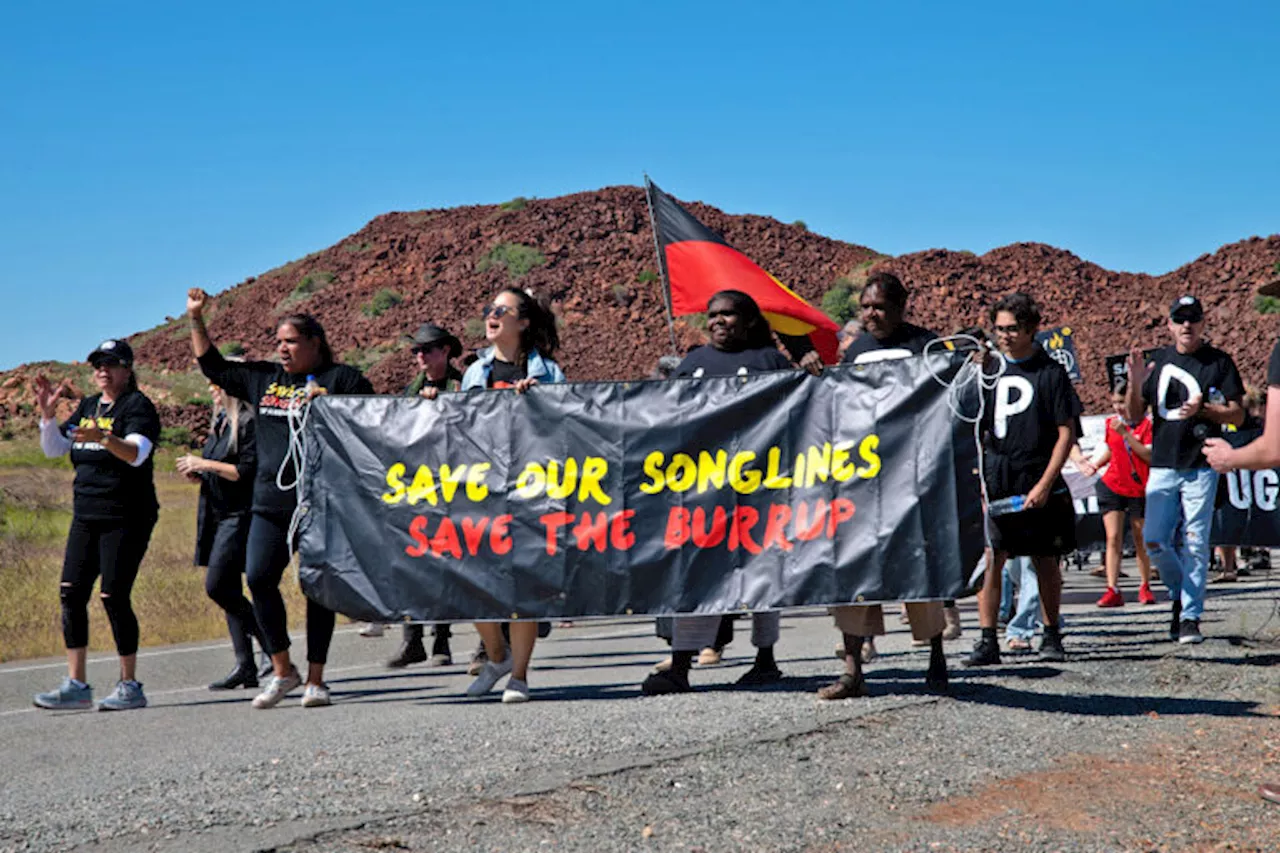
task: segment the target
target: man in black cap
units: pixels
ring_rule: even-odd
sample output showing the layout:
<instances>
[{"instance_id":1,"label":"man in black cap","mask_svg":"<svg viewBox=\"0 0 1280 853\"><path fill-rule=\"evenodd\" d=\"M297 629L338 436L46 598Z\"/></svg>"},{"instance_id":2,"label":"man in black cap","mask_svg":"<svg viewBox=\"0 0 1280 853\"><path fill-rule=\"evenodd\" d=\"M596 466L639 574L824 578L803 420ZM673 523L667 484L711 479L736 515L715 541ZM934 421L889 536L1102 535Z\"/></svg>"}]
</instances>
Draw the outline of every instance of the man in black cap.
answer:
<instances>
[{"instance_id":1,"label":"man in black cap","mask_svg":"<svg viewBox=\"0 0 1280 853\"><path fill-rule=\"evenodd\" d=\"M440 326L430 323L423 323L412 337L412 349L419 371L405 391L405 396L419 396L433 400L441 392L454 392L460 389L461 374L450 362L462 354L462 346L459 340ZM451 634L449 624L438 624L433 628L434 639L432 652L429 658L424 647L424 626L420 623L405 623L403 630L403 643L394 657L387 662L387 667L400 668L415 663L427 662L432 666L446 666L452 663L449 641Z\"/></svg>"},{"instance_id":2,"label":"man in black cap","mask_svg":"<svg viewBox=\"0 0 1280 853\"><path fill-rule=\"evenodd\" d=\"M1147 485L1144 536L1148 552L1173 600L1170 639L1186 645L1203 641L1199 625L1203 610L1211 547L1210 536L1218 478L1202 452L1206 440L1221 436L1223 426L1243 423L1243 382L1230 355L1204 342L1204 310L1198 298L1186 294L1171 304L1168 327L1174 343L1157 351L1149 365L1144 364L1140 348L1132 347L1128 361L1127 415L1131 422L1138 420L1149 406L1152 412L1153 432L1151 468ZM1175 532L1183 522L1183 542L1175 547Z\"/></svg>"}]
</instances>

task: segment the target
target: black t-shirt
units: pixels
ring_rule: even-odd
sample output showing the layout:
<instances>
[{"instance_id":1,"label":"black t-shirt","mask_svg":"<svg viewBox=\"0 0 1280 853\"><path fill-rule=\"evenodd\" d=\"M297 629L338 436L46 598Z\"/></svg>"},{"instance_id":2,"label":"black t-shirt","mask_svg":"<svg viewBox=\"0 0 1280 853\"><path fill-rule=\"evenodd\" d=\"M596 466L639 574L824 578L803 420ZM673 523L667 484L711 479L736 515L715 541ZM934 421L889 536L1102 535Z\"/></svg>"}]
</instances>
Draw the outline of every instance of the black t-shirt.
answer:
<instances>
[{"instance_id":1,"label":"black t-shirt","mask_svg":"<svg viewBox=\"0 0 1280 853\"><path fill-rule=\"evenodd\" d=\"M1065 369L1037 344L1031 355L1021 362L1007 360L1005 373L997 380L994 388L986 390L982 428L984 439L987 485L991 499L1028 492L1041 477L1051 460L1058 437L1058 426L1075 426L1082 408Z\"/></svg>"},{"instance_id":2,"label":"black t-shirt","mask_svg":"<svg viewBox=\"0 0 1280 853\"><path fill-rule=\"evenodd\" d=\"M74 442L70 452L70 459L75 469L73 512L83 519L99 520L154 517L158 511L153 475L153 454L136 468L117 458L96 442ZM129 391L110 404L103 403L100 394L83 398L76 410L60 429L65 436L72 427L97 426L119 438L134 434L141 435L157 445L160 433L160 419L152 402L139 391Z\"/></svg>"},{"instance_id":3,"label":"black t-shirt","mask_svg":"<svg viewBox=\"0 0 1280 853\"><path fill-rule=\"evenodd\" d=\"M202 450L203 459L235 465L240 479L232 481L210 471L201 472L201 494L202 512L206 510L221 518L251 510L257 464L256 427L251 412L244 410L238 420L236 447L232 449L230 422L223 412L219 414Z\"/></svg>"},{"instance_id":4,"label":"black t-shirt","mask_svg":"<svg viewBox=\"0 0 1280 853\"><path fill-rule=\"evenodd\" d=\"M512 388L520 380L527 378L527 362L511 363L495 358L492 364L488 380L488 387L496 389Z\"/></svg>"},{"instance_id":5,"label":"black t-shirt","mask_svg":"<svg viewBox=\"0 0 1280 853\"><path fill-rule=\"evenodd\" d=\"M200 366L206 377L232 395L253 403L255 410L258 466L254 482L253 511L291 514L296 506L296 490L283 491L277 487L277 474L288 453L289 437L288 411L295 398L304 400L307 374L290 374L278 363L261 361L227 362L214 346L198 359ZM317 384L331 394L374 394L372 386L359 370L346 365L331 364L314 373ZM291 462L284 472L285 483L293 482L297 475Z\"/></svg>"},{"instance_id":6,"label":"black t-shirt","mask_svg":"<svg viewBox=\"0 0 1280 853\"><path fill-rule=\"evenodd\" d=\"M903 322L884 340L877 339L867 331L863 331L847 348L842 358L842 363L852 363L863 364L912 356L922 354L927 343L938 338L936 334L924 328Z\"/></svg>"},{"instance_id":7,"label":"black t-shirt","mask_svg":"<svg viewBox=\"0 0 1280 853\"><path fill-rule=\"evenodd\" d=\"M1164 347L1153 354L1153 368L1142 386L1142 399L1151 406L1153 421L1152 467L1186 470L1208 467L1200 447L1206 438L1219 436L1223 433L1220 425L1200 415L1184 421L1178 417L1178 409L1193 396L1199 395L1204 403L1210 403L1211 389L1219 392L1227 402L1240 401L1243 395L1243 384L1234 361L1228 354L1205 343L1193 353L1183 355L1173 346Z\"/></svg>"},{"instance_id":8,"label":"black t-shirt","mask_svg":"<svg viewBox=\"0 0 1280 853\"><path fill-rule=\"evenodd\" d=\"M791 363L775 347L771 346L732 351L719 350L708 344L696 348L687 354L672 375L678 377L727 376L777 370L792 369Z\"/></svg>"}]
</instances>

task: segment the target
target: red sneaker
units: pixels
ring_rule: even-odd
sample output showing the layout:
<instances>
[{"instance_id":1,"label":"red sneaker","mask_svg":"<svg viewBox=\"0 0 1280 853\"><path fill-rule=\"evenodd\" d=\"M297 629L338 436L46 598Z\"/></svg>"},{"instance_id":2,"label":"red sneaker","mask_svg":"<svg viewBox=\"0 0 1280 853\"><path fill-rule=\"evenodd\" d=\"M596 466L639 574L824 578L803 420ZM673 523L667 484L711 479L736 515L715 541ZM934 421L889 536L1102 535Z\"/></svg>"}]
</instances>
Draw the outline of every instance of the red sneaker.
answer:
<instances>
[{"instance_id":1,"label":"red sneaker","mask_svg":"<svg viewBox=\"0 0 1280 853\"><path fill-rule=\"evenodd\" d=\"M1109 587L1098 601L1096 606L1100 608L1107 608L1122 607L1125 603L1122 595L1116 588Z\"/></svg>"},{"instance_id":2,"label":"red sneaker","mask_svg":"<svg viewBox=\"0 0 1280 853\"><path fill-rule=\"evenodd\" d=\"M1143 583L1140 587L1138 595L1138 600L1141 605L1153 605L1157 603L1156 599L1147 583Z\"/></svg>"}]
</instances>

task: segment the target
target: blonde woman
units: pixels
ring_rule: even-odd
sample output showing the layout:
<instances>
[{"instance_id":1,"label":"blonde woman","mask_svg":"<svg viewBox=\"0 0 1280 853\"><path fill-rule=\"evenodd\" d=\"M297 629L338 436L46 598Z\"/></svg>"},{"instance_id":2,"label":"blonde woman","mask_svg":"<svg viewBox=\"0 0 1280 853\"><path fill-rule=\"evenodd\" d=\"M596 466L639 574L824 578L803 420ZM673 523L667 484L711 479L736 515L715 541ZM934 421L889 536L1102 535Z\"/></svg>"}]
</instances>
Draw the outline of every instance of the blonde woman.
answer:
<instances>
[{"instance_id":1,"label":"blonde woman","mask_svg":"<svg viewBox=\"0 0 1280 853\"><path fill-rule=\"evenodd\" d=\"M244 595L242 579L244 571L257 458L255 422L251 408L216 385L210 384L213 409L211 429L200 456L186 455L177 460L177 470L200 485L195 565L206 567L205 586L208 596L224 610L236 660L235 666L227 676L208 685L211 690L258 687L258 673L254 664L252 639L257 638L260 648L265 646L250 600Z\"/></svg>"}]
</instances>

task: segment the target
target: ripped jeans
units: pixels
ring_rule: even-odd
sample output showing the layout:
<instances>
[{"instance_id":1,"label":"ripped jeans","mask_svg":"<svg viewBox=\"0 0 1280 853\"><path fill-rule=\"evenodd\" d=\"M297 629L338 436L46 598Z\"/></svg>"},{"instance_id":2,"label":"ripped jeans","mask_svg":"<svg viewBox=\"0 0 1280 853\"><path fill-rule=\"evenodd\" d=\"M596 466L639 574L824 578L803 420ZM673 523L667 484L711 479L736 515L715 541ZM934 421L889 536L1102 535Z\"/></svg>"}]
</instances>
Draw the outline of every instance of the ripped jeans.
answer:
<instances>
[{"instance_id":1,"label":"ripped jeans","mask_svg":"<svg viewBox=\"0 0 1280 853\"><path fill-rule=\"evenodd\" d=\"M1173 600L1182 602L1182 619L1200 619L1203 613L1211 548L1210 539L1219 474L1207 468L1181 470L1152 467L1147 485L1144 537L1148 552ZM1182 545L1175 548L1174 541L1180 522L1183 526Z\"/></svg>"}]
</instances>

